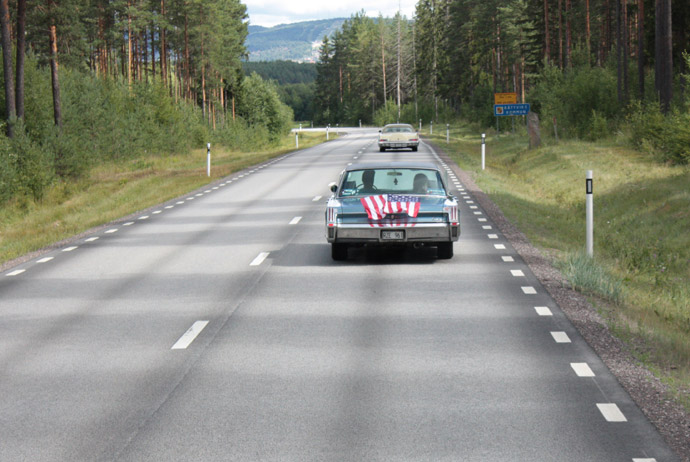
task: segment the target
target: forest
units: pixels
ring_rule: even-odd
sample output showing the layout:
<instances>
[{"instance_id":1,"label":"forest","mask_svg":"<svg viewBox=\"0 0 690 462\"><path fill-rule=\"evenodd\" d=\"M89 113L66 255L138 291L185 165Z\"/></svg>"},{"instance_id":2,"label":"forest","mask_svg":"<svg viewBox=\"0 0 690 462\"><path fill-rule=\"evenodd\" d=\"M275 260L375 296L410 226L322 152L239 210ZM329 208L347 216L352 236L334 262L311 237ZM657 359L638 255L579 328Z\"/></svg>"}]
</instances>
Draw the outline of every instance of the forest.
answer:
<instances>
[{"instance_id":1,"label":"forest","mask_svg":"<svg viewBox=\"0 0 690 462\"><path fill-rule=\"evenodd\" d=\"M378 125L399 120L415 124L419 120L445 122L458 113L468 121L490 126L497 124L493 115L493 93L516 92L519 102L528 102L543 122L557 120L559 136L592 139L605 137L624 126L632 127L633 143L654 149L672 163L687 163L690 158L690 125L688 85L690 40L690 2L663 0L419 0L413 20L403 17L371 19L362 12L352 15L332 37L324 39L317 68L315 109L317 122L355 124L360 120Z\"/></svg>"},{"instance_id":2,"label":"forest","mask_svg":"<svg viewBox=\"0 0 690 462\"><path fill-rule=\"evenodd\" d=\"M3 60L4 91L0 98L4 136L0 134L0 202L24 194L39 199L46 187L57 179L79 176L98 163L135 157L144 154L162 154L189 150L211 141L248 149L272 142L288 130L292 120L292 111L280 101L275 85L254 74L244 77L241 62L248 55L244 44L248 19L245 6L238 0L53 0L28 7L26 0L0 0L0 26Z\"/></svg>"}]
</instances>

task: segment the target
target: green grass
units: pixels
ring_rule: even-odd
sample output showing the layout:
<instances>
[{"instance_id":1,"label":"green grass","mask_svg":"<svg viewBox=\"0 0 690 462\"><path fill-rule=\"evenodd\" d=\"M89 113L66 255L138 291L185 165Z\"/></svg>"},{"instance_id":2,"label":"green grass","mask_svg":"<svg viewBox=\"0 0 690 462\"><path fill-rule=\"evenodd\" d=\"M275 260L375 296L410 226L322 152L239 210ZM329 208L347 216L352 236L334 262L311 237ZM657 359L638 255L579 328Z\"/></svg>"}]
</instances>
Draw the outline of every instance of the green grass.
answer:
<instances>
[{"instance_id":1,"label":"green grass","mask_svg":"<svg viewBox=\"0 0 690 462\"><path fill-rule=\"evenodd\" d=\"M189 153L161 156L142 156L134 160L103 165L93 169L86 178L75 182L53 184L39 202L21 197L0 206L0 264L34 251L89 229L179 196L237 171L293 150L295 145L294 133L285 136L278 145L269 150L254 152L229 151L219 147L213 147L211 178L207 177L206 164L206 149L200 149ZM301 133L300 138L300 148L305 148L325 141L325 133Z\"/></svg>"},{"instance_id":2,"label":"green grass","mask_svg":"<svg viewBox=\"0 0 690 462\"><path fill-rule=\"evenodd\" d=\"M575 288L604 302L597 304L615 332L630 344L644 361L678 391L678 397L690 408L690 226L690 167L661 165L651 157L630 148L622 136L602 142L562 141L529 151L525 129L519 129L516 135L487 133L486 170L481 172L481 130L464 127L451 131L451 145L446 145L445 132L432 138L447 150L463 169L470 172L479 186L497 203L506 216L554 261ZM594 260L585 256L585 170L594 171Z\"/></svg>"}]
</instances>

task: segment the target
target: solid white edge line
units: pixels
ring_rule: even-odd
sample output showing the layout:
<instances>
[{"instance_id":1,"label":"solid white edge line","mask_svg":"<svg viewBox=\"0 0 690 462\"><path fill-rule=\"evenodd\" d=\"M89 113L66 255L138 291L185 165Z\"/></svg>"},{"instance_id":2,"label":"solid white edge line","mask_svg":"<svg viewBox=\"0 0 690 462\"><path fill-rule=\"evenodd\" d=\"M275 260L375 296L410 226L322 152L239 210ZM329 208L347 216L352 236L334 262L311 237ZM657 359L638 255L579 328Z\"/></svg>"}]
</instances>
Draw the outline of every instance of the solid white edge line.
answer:
<instances>
[{"instance_id":1,"label":"solid white edge line","mask_svg":"<svg viewBox=\"0 0 690 462\"><path fill-rule=\"evenodd\" d=\"M595 375L587 363L570 363L571 367L575 372L578 377L595 377Z\"/></svg>"},{"instance_id":2,"label":"solid white edge line","mask_svg":"<svg viewBox=\"0 0 690 462\"><path fill-rule=\"evenodd\" d=\"M608 422L627 422L626 418L615 403L597 403L597 407L604 417Z\"/></svg>"},{"instance_id":3,"label":"solid white edge line","mask_svg":"<svg viewBox=\"0 0 690 462\"><path fill-rule=\"evenodd\" d=\"M190 345L206 326L210 321L196 321L179 339L171 348L172 350L179 349L186 349Z\"/></svg>"},{"instance_id":4,"label":"solid white edge line","mask_svg":"<svg viewBox=\"0 0 690 462\"><path fill-rule=\"evenodd\" d=\"M261 252L250 264L250 266L257 266L261 264L268 256L271 252Z\"/></svg>"}]
</instances>

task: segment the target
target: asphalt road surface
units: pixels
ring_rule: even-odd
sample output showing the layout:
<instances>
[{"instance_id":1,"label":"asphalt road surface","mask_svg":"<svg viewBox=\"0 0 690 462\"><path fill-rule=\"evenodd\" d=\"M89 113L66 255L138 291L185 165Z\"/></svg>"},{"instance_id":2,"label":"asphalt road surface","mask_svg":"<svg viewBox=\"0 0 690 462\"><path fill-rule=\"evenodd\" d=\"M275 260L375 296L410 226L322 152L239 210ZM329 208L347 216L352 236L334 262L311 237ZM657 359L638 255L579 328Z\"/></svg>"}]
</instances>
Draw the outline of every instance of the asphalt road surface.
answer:
<instances>
[{"instance_id":1,"label":"asphalt road surface","mask_svg":"<svg viewBox=\"0 0 690 462\"><path fill-rule=\"evenodd\" d=\"M213 185L112 226L0 274L0 461L13 461L429 461L677 461L654 428L561 312L513 249L460 184L462 235L451 260L436 260L434 248L398 252L353 248L347 262L333 262L324 235L324 215L328 186L348 163L381 160L439 160L426 144L417 152L378 152L375 130L353 130L350 135L241 172Z\"/></svg>"}]
</instances>

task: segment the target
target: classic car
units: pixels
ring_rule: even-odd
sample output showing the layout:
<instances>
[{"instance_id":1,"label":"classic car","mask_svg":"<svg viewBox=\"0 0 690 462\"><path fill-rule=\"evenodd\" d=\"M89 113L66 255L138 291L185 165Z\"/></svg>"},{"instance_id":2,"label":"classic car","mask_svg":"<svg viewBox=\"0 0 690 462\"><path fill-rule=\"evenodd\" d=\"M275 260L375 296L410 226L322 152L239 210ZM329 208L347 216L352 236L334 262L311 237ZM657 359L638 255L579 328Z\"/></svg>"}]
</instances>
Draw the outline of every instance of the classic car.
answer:
<instances>
[{"instance_id":1,"label":"classic car","mask_svg":"<svg viewBox=\"0 0 690 462\"><path fill-rule=\"evenodd\" d=\"M458 240L461 232L457 198L449 192L441 170L434 163L404 162L371 163L350 164L341 174L338 182L330 185L333 195L329 198L325 215L326 237L331 246L333 260L347 260L349 247L366 245L401 246L436 246L439 259L450 259L453 255L453 242Z\"/></svg>"},{"instance_id":2,"label":"classic car","mask_svg":"<svg viewBox=\"0 0 690 462\"><path fill-rule=\"evenodd\" d=\"M380 152L386 151L386 149L399 148L411 148L413 152L418 150L419 140L419 136L415 129L410 124L387 124L379 132L378 144Z\"/></svg>"}]
</instances>

